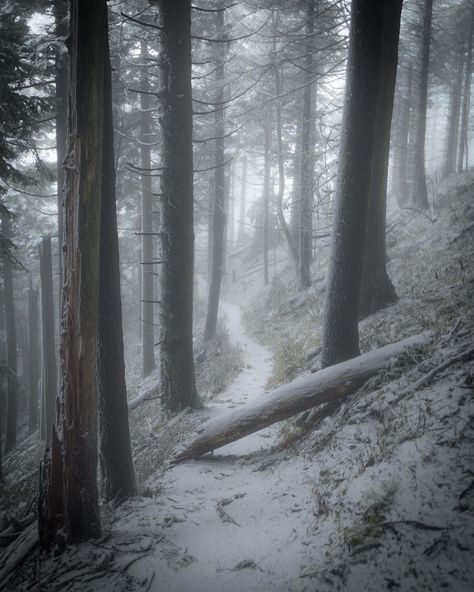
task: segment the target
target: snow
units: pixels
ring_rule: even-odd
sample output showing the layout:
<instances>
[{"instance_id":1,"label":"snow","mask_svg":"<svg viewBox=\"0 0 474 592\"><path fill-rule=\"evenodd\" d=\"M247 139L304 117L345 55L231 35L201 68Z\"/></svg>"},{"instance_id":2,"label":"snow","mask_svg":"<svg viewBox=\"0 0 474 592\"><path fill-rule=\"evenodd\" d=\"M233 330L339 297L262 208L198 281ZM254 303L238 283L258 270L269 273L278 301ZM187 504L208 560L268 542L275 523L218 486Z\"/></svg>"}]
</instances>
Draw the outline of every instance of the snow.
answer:
<instances>
[{"instance_id":1,"label":"snow","mask_svg":"<svg viewBox=\"0 0 474 592\"><path fill-rule=\"evenodd\" d=\"M164 591L173 592L330 592L337 590L378 592L382 590L471 592L474 588L474 396L474 366L473 359L442 369L443 363L473 346L473 234L474 206L471 181L465 196L447 194L445 210L440 197L437 222L403 212L392 234L390 273L401 297L398 303L361 323L361 342L364 352L419 332L436 330L433 348L397 361L318 426L296 440L284 441L286 431L294 428L291 422L259 432L222 448L212 456L156 470L146 483L147 493L103 514L104 539L70 548L61 558L31 562L30 575L14 582L14 591L80 592ZM183 417L198 431L205 418L218 418L262 401L272 370L272 353L244 330L240 306L248 312L250 300L268 309L260 324L253 323L252 334L265 339L275 331L286 340L294 340L305 330L315 333L321 290L316 286L297 312L279 294L280 304L272 305L269 293L262 292L255 274L233 287L232 303L221 303L221 313L233 343L241 347L245 369L225 391L210 401L205 411ZM158 465L161 444L142 449L151 464ZM421 381L435 368L442 368L426 382ZM307 342L307 350L319 344ZM261 326L271 328L264 336Z\"/></svg>"},{"instance_id":2,"label":"snow","mask_svg":"<svg viewBox=\"0 0 474 592\"><path fill-rule=\"evenodd\" d=\"M160 493L159 505L151 502L139 511L140 518L155 524L168 520L165 545L156 548L155 554L136 564L137 574L150 576L154 571L159 575L150 590L171 591L183 591L262 590L270 574L275 581L288 582L297 575L297 558L300 551L299 546L290 542L299 526L304 529L302 516L299 515L305 488L301 483L299 495L293 492L294 485L303 480L297 469L286 463L282 464L269 450L276 439L274 429L268 429L221 448L219 455L197 462L191 462L171 468L166 474L166 483ZM271 369L272 358L268 350L249 338L243 330L240 310L233 304L221 303L221 312L225 319L232 342L243 351L245 369L228 389L219 396L207 411L213 417L258 398L264 391ZM130 515L123 528L130 529ZM310 499L308 489L305 498Z\"/></svg>"}]
</instances>

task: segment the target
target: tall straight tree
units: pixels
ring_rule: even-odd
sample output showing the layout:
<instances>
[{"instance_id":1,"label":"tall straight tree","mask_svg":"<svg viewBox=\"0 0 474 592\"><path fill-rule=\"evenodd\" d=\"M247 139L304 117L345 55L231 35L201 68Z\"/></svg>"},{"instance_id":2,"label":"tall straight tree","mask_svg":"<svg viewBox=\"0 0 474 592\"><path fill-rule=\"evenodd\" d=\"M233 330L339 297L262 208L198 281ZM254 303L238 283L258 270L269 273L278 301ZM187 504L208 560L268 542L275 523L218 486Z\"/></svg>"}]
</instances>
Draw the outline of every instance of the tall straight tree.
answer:
<instances>
[{"instance_id":1,"label":"tall straight tree","mask_svg":"<svg viewBox=\"0 0 474 592\"><path fill-rule=\"evenodd\" d=\"M7 374L6 383L7 387L6 396L6 417L5 440L5 453L9 452L16 446L17 428L17 398L18 394L17 379L17 342L15 316L15 306L12 261L9 249L2 244L4 292L6 320L6 370ZM2 237L4 241L11 241L11 227L10 216L6 211L2 216Z\"/></svg>"},{"instance_id":2,"label":"tall straight tree","mask_svg":"<svg viewBox=\"0 0 474 592\"><path fill-rule=\"evenodd\" d=\"M298 254L297 247L294 240L294 236L291 231L286 221L283 206L283 201L285 190L285 174L282 133L282 114L281 101L277 100L275 104L275 124L277 153L278 175L278 193L276 197L276 212L279 225L284 235L290 253L296 268L298 260ZM281 96L281 80L280 67L276 62L276 38L274 38L273 45L273 57L274 61L272 69L275 91L275 97ZM279 25L278 18L273 12L273 25L278 28Z\"/></svg>"},{"instance_id":3,"label":"tall straight tree","mask_svg":"<svg viewBox=\"0 0 474 592\"><path fill-rule=\"evenodd\" d=\"M41 436L49 443L51 439L53 426L55 422L55 404L57 393L57 366L55 336L53 285L53 273L51 241L51 237L44 237L41 242L39 251L40 259L41 300L42 368L42 380L41 391L42 395Z\"/></svg>"},{"instance_id":4,"label":"tall straight tree","mask_svg":"<svg viewBox=\"0 0 474 592\"><path fill-rule=\"evenodd\" d=\"M416 208L424 210L429 208L426 180L425 163L425 143L428 97L428 84L430 52L432 21L432 10L433 0L422 0L422 16L421 39L419 45L419 75L415 78L417 89L416 95L417 99L416 104L415 124L413 148L414 177L411 198L411 205Z\"/></svg>"},{"instance_id":5,"label":"tall straight tree","mask_svg":"<svg viewBox=\"0 0 474 592\"><path fill-rule=\"evenodd\" d=\"M38 290L34 288L30 278L30 284L28 292L28 330L29 352L29 392L28 415L28 421L29 433L33 433L37 428L38 422L39 386L39 354L40 350L39 343L39 326L38 303Z\"/></svg>"},{"instance_id":6,"label":"tall straight tree","mask_svg":"<svg viewBox=\"0 0 474 592\"><path fill-rule=\"evenodd\" d=\"M206 343L214 336L216 328L224 264L226 215L227 188L225 180L226 174L224 163L225 159L225 110L224 106L225 96L225 50L215 47L215 86L216 90L215 101L216 106L215 115L215 160L214 183L214 194L210 221L213 227L209 231L209 235L212 239L211 244L211 259L208 304L205 324L204 339ZM223 36L225 23L224 10L219 10L216 14L216 31L219 36Z\"/></svg>"},{"instance_id":7,"label":"tall straight tree","mask_svg":"<svg viewBox=\"0 0 474 592\"><path fill-rule=\"evenodd\" d=\"M383 38L378 90L374 146L367 221L367 231L359 310L360 316L364 317L395 301L396 297L395 290L386 270L386 208L390 137L397 67L401 12L403 0L392 0L385 3L384 29Z\"/></svg>"},{"instance_id":8,"label":"tall straight tree","mask_svg":"<svg viewBox=\"0 0 474 592\"><path fill-rule=\"evenodd\" d=\"M463 94L461 116L459 139L459 148L458 155L457 172L460 173L464 170L464 158L467 157L468 130L470 99L470 91L472 75L472 56L473 44L474 22L474 2L471 0L466 0L464 8L466 12L466 17L468 24L467 28L465 49L466 53L465 58L464 78L463 87L464 85Z\"/></svg>"},{"instance_id":9,"label":"tall straight tree","mask_svg":"<svg viewBox=\"0 0 474 592\"><path fill-rule=\"evenodd\" d=\"M445 159L443 172L445 176L449 175L456 172L457 155L459 132L459 126L461 111L461 103L463 79L464 67L464 47L460 46L454 53L454 79L452 82L450 92L450 104L447 129L447 134L445 148Z\"/></svg>"},{"instance_id":10,"label":"tall straight tree","mask_svg":"<svg viewBox=\"0 0 474 592\"><path fill-rule=\"evenodd\" d=\"M267 285L269 281L269 263L268 259L269 245L269 215L271 172L271 131L270 122L265 119L263 126L264 148L264 168L263 191L263 210L262 214L263 226L263 276L264 284Z\"/></svg>"},{"instance_id":11,"label":"tall straight tree","mask_svg":"<svg viewBox=\"0 0 474 592\"><path fill-rule=\"evenodd\" d=\"M298 266L298 281L300 289L307 289L311 283L310 265L312 258L312 232L314 165L314 140L315 134L313 130L314 126L313 99L314 90L312 82L314 75L313 55L314 17L315 12L314 8L315 0L306 0L306 54L304 72L303 110L303 124L301 132L301 167L299 172L301 177L300 184L298 246L299 257Z\"/></svg>"},{"instance_id":12,"label":"tall straight tree","mask_svg":"<svg viewBox=\"0 0 474 592\"><path fill-rule=\"evenodd\" d=\"M352 0L346 85L337 181L335 212L330 260L327 283L322 350L322 366L328 366L359 355L358 322L360 291L364 258L368 205L371 185L373 156L375 148L375 123L379 104L380 77L383 71L382 57L382 43L387 3L393 0Z\"/></svg>"},{"instance_id":13,"label":"tall straight tree","mask_svg":"<svg viewBox=\"0 0 474 592\"><path fill-rule=\"evenodd\" d=\"M103 132L100 237L98 352L98 370L99 448L103 495L106 502L120 503L135 494L136 490L129 429L124 356L120 278L119 249L117 229L116 208L114 137L112 99L112 76L106 23L104 46Z\"/></svg>"},{"instance_id":14,"label":"tall straight tree","mask_svg":"<svg viewBox=\"0 0 474 592\"><path fill-rule=\"evenodd\" d=\"M162 53L160 57L162 86L161 97L162 146L161 205L162 226L161 230L162 260L160 310L160 352L160 389L164 408L170 412L177 412L187 407L199 407L199 401L196 389L192 334L194 241L193 218L193 171L191 61L191 0L159 0L162 21L161 42Z\"/></svg>"},{"instance_id":15,"label":"tall straight tree","mask_svg":"<svg viewBox=\"0 0 474 592\"><path fill-rule=\"evenodd\" d=\"M240 193L239 216L239 224L237 236L237 242L242 243L246 234L245 226L246 214L246 208L247 210L246 202L247 180L247 158L245 153L242 158L242 163L240 183Z\"/></svg>"},{"instance_id":16,"label":"tall straight tree","mask_svg":"<svg viewBox=\"0 0 474 592\"><path fill-rule=\"evenodd\" d=\"M403 65L400 69L402 74L403 86L398 101L398 107L395 119L396 124L393 136L393 179L392 190L396 197L398 205L402 207L407 204L409 197L408 170L408 145L410 126L410 117L412 108L413 66L411 62Z\"/></svg>"},{"instance_id":17,"label":"tall straight tree","mask_svg":"<svg viewBox=\"0 0 474 592\"><path fill-rule=\"evenodd\" d=\"M148 65L148 45L146 39L141 39L141 88L142 92L140 96L140 149L142 173L141 241L142 275L141 318L142 328L141 332L142 342L142 376L148 376L155 368L154 342L154 278L153 271L155 264L153 257L153 235L152 178L150 173L151 163L151 151L150 147L151 129L151 120Z\"/></svg>"},{"instance_id":18,"label":"tall straight tree","mask_svg":"<svg viewBox=\"0 0 474 592\"><path fill-rule=\"evenodd\" d=\"M55 88L56 110L55 117L57 168L57 190L58 212L58 256L59 278L59 295L62 287L62 247L63 225L63 198L64 176L63 164L65 156L67 139L67 116L68 84L68 69L66 48L64 44L68 31L68 0L54 0L53 6L56 42L55 51Z\"/></svg>"},{"instance_id":19,"label":"tall straight tree","mask_svg":"<svg viewBox=\"0 0 474 592\"><path fill-rule=\"evenodd\" d=\"M61 389L58 407L57 427L53 431L51 447L46 452L41 471L39 510L39 528L41 545L46 549L99 536L101 531L98 504L97 473L97 356L99 309L100 230L104 155L104 75L107 70L108 51L107 0L71 0L68 144L65 164L64 259L64 279L62 299L61 364Z\"/></svg>"}]
</instances>

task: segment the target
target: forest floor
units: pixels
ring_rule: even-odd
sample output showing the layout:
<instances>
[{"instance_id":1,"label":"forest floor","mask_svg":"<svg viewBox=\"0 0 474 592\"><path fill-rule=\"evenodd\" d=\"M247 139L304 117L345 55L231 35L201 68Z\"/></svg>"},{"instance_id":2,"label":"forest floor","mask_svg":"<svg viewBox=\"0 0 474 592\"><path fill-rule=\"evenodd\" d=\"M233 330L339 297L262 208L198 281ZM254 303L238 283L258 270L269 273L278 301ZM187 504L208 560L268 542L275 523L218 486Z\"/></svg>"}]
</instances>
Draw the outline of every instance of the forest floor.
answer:
<instances>
[{"instance_id":1,"label":"forest floor","mask_svg":"<svg viewBox=\"0 0 474 592\"><path fill-rule=\"evenodd\" d=\"M242 370L222 392L208 399L204 411L183 414L170 422L152 420L159 403L147 403L135 413L133 423L135 457L141 484L141 495L118 508L103 508L103 538L68 550L61 558L40 561L34 553L5 589L13 591L80 592L162 591L177 592L306 592L338 590L471 591L474 586L474 354L474 177L462 177L439 189L435 216L406 211L389 214L389 271L400 298L397 303L361 322L361 345L365 351L429 329L434 332L433 344L425 351L403 357L341 405L332 416L311 427L299 417L258 432L201 459L174 466L167 464L175 449L200 428L203 421L255 400L268 388L318 367L319 330L324 291L325 246L321 247L311 289L299 295L291 284L291 271L276 252L273 283L262 288L260 269L251 258L235 270L240 283L228 286L226 298L238 302L245 314L235 304L223 303L220 310L233 349L240 349Z\"/></svg>"}]
</instances>

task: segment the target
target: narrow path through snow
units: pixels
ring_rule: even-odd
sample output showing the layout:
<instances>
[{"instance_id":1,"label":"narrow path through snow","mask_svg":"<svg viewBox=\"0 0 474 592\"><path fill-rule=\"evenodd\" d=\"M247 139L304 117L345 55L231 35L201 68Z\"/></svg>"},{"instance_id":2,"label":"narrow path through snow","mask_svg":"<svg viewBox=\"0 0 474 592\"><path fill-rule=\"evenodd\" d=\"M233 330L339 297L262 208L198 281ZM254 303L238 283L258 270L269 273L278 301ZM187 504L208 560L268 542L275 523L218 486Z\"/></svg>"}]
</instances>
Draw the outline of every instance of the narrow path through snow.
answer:
<instances>
[{"instance_id":1,"label":"narrow path through snow","mask_svg":"<svg viewBox=\"0 0 474 592\"><path fill-rule=\"evenodd\" d=\"M234 304L222 302L220 307L221 315L228 329L230 339L233 344L239 346L242 352L244 368L236 379L214 402L214 406L225 410L245 404L254 399L258 398L265 391L266 385L272 369L272 355L266 348L258 344L245 333L242 322L240 309ZM233 454L240 455L258 451L262 446L262 440L270 438L275 429L270 429L258 432L220 449L218 454Z\"/></svg>"},{"instance_id":2,"label":"narrow path through snow","mask_svg":"<svg viewBox=\"0 0 474 592\"><path fill-rule=\"evenodd\" d=\"M290 582L298 582L301 565L301 545L297 543L299 529L305 531L301 500L309 498L299 463L289 463L269 451L275 439L274 426L222 448L216 455L185 463L169 469L164 476L160 495L154 500L144 500L135 517L127 526L129 532L143 533L145 524L152 532L165 524L165 540L155 547L154 551L131 568L138 577L155 575L151 590L157 592L229 592L273 590L278 591L303 590L304 586L294 587ZM221 315L227 325L231 341L242 348L244 368L235 381L208 406L211 416L246 403L262 394L271 370L272 359L269 351L254 341L244 332L239 307L229 303L221 303Z\"/></svg>"}]
</instances>

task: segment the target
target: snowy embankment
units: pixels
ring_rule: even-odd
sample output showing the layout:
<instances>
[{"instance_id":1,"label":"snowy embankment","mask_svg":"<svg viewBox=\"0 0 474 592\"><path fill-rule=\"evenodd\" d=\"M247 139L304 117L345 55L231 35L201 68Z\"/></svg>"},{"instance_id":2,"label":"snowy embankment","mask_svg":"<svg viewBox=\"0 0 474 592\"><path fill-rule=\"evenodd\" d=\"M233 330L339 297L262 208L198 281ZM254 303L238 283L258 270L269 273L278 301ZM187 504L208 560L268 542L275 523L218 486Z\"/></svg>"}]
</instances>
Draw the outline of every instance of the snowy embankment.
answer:
<instances>
[{"instance_id":1,"label":"snowy embankment","mask_svg":"<svg viewBox=\"0 0 474 592\"><path fill-rule=\"evenodd\" d=\"M104 539L72 549L61 558L25 567L25 578L17 578L11 590L90 592L150 591L155 592L329 592L334 590L379 592L383 590L472 592L474 585L474 360L474 215L473 184L470 180L464 193L449 191L434 218L400 212L389 236L390 273L401 300L361 323L361 339L364 352L424 331L435 331L433 343L427 351L410 353L373 378L323 421L302 429L293 421L248 436L219 450L218 454L160 470L147 480L146 494L104 514ZM222 305L231 340L241 345L245 370L203 411L173 420L183 438L190 427L197 430L206 419L222 417L260 399L272 370L272 354L245 334L237 307ZM273 306L264 294L258 297L268 315L261 323L289 343L311 322L311 333L317 335L322 293L316 280L311 297L293 314L287 305ZM156 467L163 443L152 438L140 452ZM256 294L258 277L241 289Z\"/></svg>"}]
</instances>

